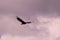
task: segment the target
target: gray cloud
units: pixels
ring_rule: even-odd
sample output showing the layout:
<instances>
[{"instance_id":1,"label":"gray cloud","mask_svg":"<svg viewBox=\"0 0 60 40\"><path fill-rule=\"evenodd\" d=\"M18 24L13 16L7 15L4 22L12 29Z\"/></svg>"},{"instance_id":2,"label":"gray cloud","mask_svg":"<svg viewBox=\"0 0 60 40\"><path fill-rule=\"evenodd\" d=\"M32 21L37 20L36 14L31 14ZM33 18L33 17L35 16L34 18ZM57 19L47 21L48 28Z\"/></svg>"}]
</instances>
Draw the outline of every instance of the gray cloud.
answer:
<instances>
[{"instance_id":1,"label":"gray cloud","mask_svg":"<svg viewBox=\"0 0 60 40\"><path fill-rule=\"evenodd\" d=\"M58 12L55 14L59 15L60 11L60 1L58 0L0 0L0 12L5 13L13 13L20 16L22 15L23 16L30 16L28 17L38 14L42 15L40 14L47 15L53 15L53 17L55 13L53 12ZM41 14L41 12L42 12L42 13Z\"/></svg>"}]
</instances>

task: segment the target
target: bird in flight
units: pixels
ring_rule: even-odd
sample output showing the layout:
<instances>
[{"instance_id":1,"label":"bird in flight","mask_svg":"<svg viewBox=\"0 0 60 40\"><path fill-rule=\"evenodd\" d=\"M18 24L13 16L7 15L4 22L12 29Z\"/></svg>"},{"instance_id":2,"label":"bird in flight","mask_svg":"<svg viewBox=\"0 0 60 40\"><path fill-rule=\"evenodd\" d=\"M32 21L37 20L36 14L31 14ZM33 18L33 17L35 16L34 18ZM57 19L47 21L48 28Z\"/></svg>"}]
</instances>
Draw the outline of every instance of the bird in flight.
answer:
<instances>
[{"instance_id":1,"label":"bird in flight","mask_svg":"<svg viewBox=\"0 0 60 40\"><path fill-rule=\"evenodd\" d=\"M28 24L32 22L26 22L21 19L17 16L17 20L21 22L21 24Z\"/></svg>"}]
</instances>

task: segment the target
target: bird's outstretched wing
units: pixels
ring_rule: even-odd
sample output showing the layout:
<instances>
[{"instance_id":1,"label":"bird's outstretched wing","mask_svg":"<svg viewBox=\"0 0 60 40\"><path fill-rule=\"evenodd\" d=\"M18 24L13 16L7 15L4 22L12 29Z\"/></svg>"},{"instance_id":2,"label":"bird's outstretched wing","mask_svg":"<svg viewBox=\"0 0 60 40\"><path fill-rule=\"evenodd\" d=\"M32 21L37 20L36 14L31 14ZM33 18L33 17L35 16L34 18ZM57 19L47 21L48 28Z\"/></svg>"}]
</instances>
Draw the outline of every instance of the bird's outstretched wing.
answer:
<instances>
[{"instance_id":1,"label":"bird's outstretched wing","mask_svg":"<svg viewBox=\"0 0 60 40\"><path fill-rule=\"evenodd\" d=\"M24 21L17 16L17 20L21 22L22 24L25 23Z\"/></svg>"},{"instance_id":2,"label":"bird's outstretched wing","mask_svg":"<svg viewBox=\"0 0 60 40\"><path fill-rule=\"evenodd\" d=\"M32 23L30 22L26 22L21 19L17 16L17 20L21 22L23 24Z\"/></svg>"}]
</instances>

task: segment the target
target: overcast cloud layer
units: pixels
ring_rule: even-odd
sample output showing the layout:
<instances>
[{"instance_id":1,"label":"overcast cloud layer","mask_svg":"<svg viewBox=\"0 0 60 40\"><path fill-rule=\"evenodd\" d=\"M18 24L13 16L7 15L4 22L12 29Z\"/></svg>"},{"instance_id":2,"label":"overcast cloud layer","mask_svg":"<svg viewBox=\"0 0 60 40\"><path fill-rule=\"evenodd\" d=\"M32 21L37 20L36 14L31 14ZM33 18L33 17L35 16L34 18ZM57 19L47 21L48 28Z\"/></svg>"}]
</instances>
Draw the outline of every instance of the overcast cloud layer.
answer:
<instances>
[{"instance_id":1,"label":"overcast cloud layer","mask_svg":"<svg viewBox=\"0 0 60 40\"><path fill-rule=\"evenodd\" d=\"M56 17L52 17L40 16L36 16L36 20L33 20L36 21L37 20L39 22L35 22L38 24L35 24L34 22L30 24L22 25L20 25L21 23L17 21L15 15L14 15L8 14L10 15L0 15L1 20L0 21L0 37L1 35L0 40L41 40L39 39L44 40L57 40L58 39L59 40L60 34L59 29L60 31L60 26L59 28L60 24L59 26L60 22L60 18Z\"/></svg>"},{"instance_id":2,"label":"overcast cloud layer","mask_svg":"<svg viewBox=\"0 0 60 40\"><path fill-rule=\"evenodd\" d=\"M20 15L25 16L23 15L27 16L25 15L30 16L28 17L35 15L33 14L38 14L42 15L40 14L47 15L53 15L51 16L55 15L54 11L55 13L56 11L58 16L60 12L60 0L0 0L0 12L6 14L6 13L10 14L8 13L13 13L17 15L18 15L22 16ZM41 14L41 12L42 12L42 13Z\"/></svg>"},{"instance_id":3,"label":"overcast cloud layer","mask_svg":"<svg viewBox=\"0 0 60 40\"><path fill-rule=\"evenodd\" d=\"M59 33L60 27L60 0L0 0L0 40L60 40L60 31ZM18 16L24 20L25 21L31 21L32 23L31 24L21 25L20 26L21 23L20 22L16 20L16 16Z\"/></svg>"}]
</instances>

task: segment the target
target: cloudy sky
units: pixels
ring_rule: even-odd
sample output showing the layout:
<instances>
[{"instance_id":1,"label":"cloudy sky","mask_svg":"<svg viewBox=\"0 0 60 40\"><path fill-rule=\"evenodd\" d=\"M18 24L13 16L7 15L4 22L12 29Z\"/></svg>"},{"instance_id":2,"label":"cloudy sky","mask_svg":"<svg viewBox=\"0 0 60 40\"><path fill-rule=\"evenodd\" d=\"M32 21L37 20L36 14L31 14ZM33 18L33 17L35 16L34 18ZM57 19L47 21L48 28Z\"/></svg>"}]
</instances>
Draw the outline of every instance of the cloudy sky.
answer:
<instances>
[{"instance_id":1,"label":"cloudy sky","mask_svg":"<svg viewBox=\"0 0 60 40\"><path fill-rule=\"evenodd\" d=\"M60 28L60 0L0 0L0 40L60 40L60 30L59 32ZM31 24L21 25L21 24L18 20L17 22L16 16L18 16L24 20L25 21L31 21L32 23Z\"/></svg>"}]
</instances>

